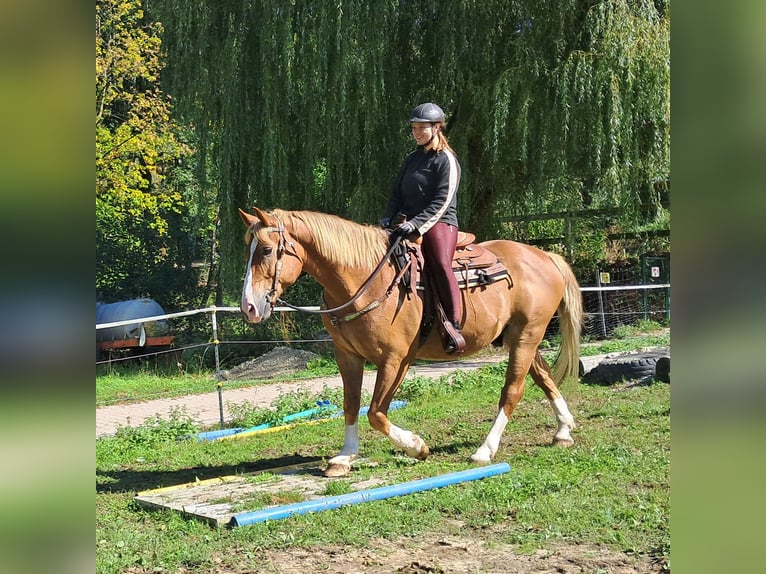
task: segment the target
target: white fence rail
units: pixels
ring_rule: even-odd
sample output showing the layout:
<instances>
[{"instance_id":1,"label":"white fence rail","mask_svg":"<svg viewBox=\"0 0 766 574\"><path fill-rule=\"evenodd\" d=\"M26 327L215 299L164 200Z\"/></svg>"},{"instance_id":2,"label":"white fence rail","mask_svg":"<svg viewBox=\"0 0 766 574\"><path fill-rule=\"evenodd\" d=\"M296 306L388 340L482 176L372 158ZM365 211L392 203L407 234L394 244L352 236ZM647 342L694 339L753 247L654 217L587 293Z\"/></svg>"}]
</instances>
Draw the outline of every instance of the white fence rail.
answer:
<instances>
[{"instance_id":1,"label":"white fence rail","mask_svg":"<svg viewBox=\"0 0 766 574\"><path fill-rule=\"evenodd\" d=\"M220 363L217 313L221 312L230 313L240 313L240 307L225 307L209 306L209 307L148 317L135 318L105 323L96 324L96 330L129 325L138 325L140 329L145 323L189 316L205 313L210 313L211 319L212 342L214 350L216 371L220 371ZM599 330L606 336L607 328L607 318L609 314L604 307L604 294L609 292L624 291L641 291L645 294L650 290L662 289L666 290L666 301L669 301L669 294L670 284L627 285L580 287L581 292L598 292L598 311L594 313L585 313L598 320ZM283 312L291 312L296 310L290 307L275 307L274 311ZM301 308L311 311L319 310L319 306L310 306ZM669 318L669 309L665 309L665 317Z\"/></svg>"},{"instance_id":2,"label":"white fence rail","mask_svg":"<svg viewBox=\"0 0 766 574\"><path fill-rule=\"evenodd\" d=\"M96 330L129 325L138 325L141 330L145 323L206 313L211 313L212 342L214 346L214 351L216 371L220 371L220 359L217 316L217 312L224 312L241 313L240 307L223 307L211 306L203 308L180 312L147 317L136 318L98 324L96 324ZM275 307L273 310L283 312L295 310L288 307ZM306 310L319 310L318 306L305 307Z\"/></svg>"}]
</instances>

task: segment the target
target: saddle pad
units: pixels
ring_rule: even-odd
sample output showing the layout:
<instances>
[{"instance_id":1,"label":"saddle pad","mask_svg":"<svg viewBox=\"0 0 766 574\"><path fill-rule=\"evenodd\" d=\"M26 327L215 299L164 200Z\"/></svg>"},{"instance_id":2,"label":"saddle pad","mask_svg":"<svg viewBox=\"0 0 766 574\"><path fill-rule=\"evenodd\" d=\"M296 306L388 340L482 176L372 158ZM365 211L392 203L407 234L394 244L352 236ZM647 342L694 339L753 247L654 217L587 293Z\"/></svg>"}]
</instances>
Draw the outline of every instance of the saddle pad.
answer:
<instances>
[{"instance_id":1,"label":"saddle pad","mask_svg":"<svg viewBox=\"0 0 766 574\"><path fill-rule=\"evenodd\" d=\"M487 267L463 269L465 268L453 269L453 272L457 280L460 290L488 285L503 279L508 279L509 283L512 284L507 268L497 261L496 263ZM421 291L425 289L424 285L419 276L417 284L417 289Z\"/></svg>"}]
</instances>

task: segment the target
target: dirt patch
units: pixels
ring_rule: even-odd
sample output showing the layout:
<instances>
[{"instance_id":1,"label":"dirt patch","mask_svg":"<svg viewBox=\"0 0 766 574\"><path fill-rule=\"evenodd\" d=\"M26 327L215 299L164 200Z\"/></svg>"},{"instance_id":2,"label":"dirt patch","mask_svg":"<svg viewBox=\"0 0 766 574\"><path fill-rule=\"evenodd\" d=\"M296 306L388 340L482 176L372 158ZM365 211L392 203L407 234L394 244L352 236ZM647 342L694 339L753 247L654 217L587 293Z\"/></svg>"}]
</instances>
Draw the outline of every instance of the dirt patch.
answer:
<instances>
[{"instance_id":1,"label":"dirt patch","mask_svg":"<svg viewBox=\"0 0 766 574\"><path fill-rule=\"evenodd\" d=\"M309 351L294 349L286 347L276 347L268 352L254 359L243 362L229 370L220 371L215 376L216 380L223 381L258 380L296 373L307 368L308 364L320 356Z\"/></svg>"},{"instance_id":2,"label":"dirt patch","mask_svg":"<svg viewBox=\"0 0 766 574\"><path fill-rule=\"evenodd\" d=\"M292 550L288 552L270 552L263 557L264 563L260 565L257 572L279 574L304 574L308 572L326 572L334 574L423 574L428 573L443 574L492 574L496 573L513 574L541 573L578 574L602 572L612 574L642 574L663 572L661 565L649 557L634 556L593 545L576 545L554 544L530 554L517 553L512 546L455 535L426 536L415 539L406 539L395 542L383 539L371 540L366 548L360 549L337 546ZM243 574L250 570L236 570L216 569L216 574Z\"/></svg>"}]
</instances>

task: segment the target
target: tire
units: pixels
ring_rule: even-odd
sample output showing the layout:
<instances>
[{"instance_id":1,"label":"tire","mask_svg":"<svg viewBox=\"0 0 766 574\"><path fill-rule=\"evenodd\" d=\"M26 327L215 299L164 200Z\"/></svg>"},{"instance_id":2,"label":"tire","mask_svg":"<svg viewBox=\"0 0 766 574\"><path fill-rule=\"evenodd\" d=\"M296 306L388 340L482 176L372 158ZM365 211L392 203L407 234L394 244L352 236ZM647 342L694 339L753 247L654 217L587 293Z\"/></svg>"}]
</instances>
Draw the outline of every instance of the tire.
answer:
<instances>
[{"instance_id":1,"label":"tire","mask_svg":"<svg viewBox=\"0 0 766 574\"><path fill-rule=\"evenodd\" d=\"M647 381L653 379L657 372L657 362L663 358L667 358L667 351L652 351L643 353L621 355L605 359L583 377L583 381L597 384L608 385L623 381Z\"/></svg>"},{"instance_id":2,"label":"tire","mask_svg":"<svg viewBox=\"0 0 766 574\"><path fill-rule=\"evenodd\" d=\"M662 357L657 360L655 375L655 379L666 383L670 383L670 356L665 356L667 357Z\"/></svg>"}]
</instances>

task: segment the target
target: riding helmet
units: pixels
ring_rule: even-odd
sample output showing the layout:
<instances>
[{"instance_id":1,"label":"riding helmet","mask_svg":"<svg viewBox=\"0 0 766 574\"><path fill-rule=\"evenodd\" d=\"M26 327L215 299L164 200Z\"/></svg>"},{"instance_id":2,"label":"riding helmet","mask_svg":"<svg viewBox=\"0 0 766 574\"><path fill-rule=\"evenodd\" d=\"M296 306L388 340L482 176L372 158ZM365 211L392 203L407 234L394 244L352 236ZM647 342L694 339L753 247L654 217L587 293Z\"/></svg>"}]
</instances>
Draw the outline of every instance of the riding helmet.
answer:
<instances>
[{"instance_id":1,"label":"riding helmet","mask_svg":"<svg viewBox=\"0 0 766 574\"><path fill-rule=\"evenodd\" d=\"M430 103L424 103L417 106L411 111L409 121L410 123L419 122L443 123L445 119L445 115L442 109L438 105L428 102Z\"/></svg>"}]
</instances>

